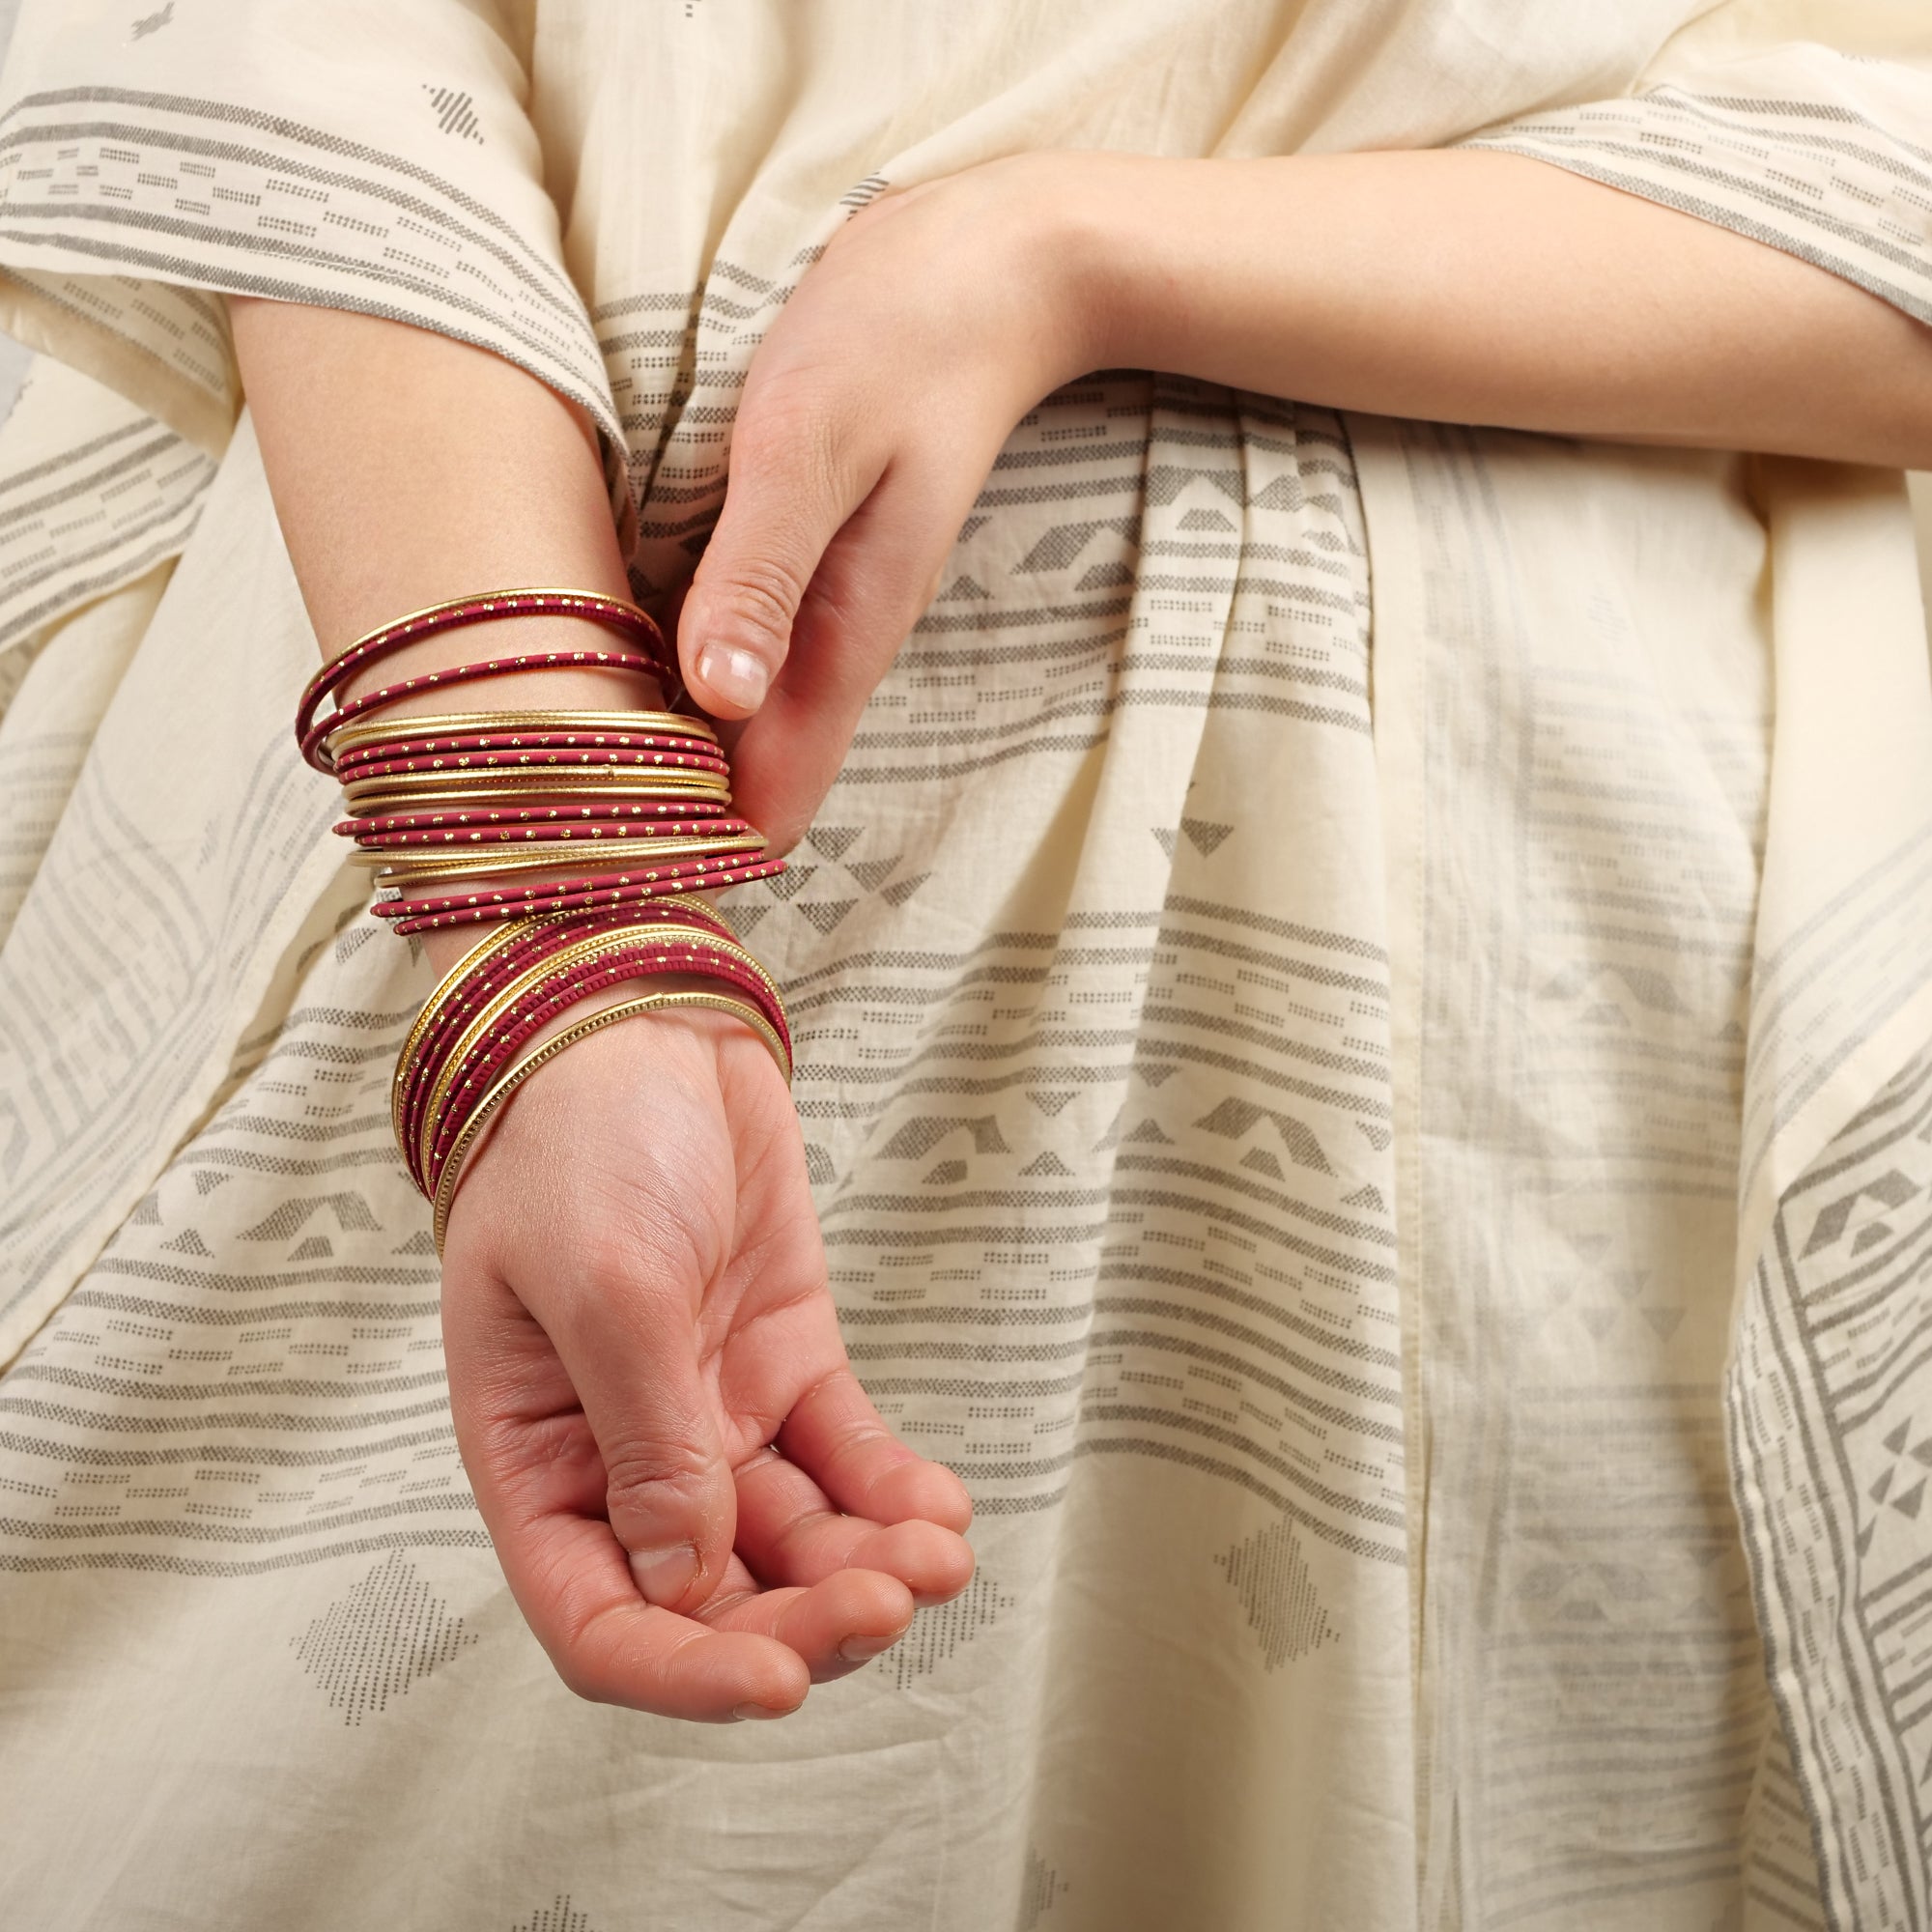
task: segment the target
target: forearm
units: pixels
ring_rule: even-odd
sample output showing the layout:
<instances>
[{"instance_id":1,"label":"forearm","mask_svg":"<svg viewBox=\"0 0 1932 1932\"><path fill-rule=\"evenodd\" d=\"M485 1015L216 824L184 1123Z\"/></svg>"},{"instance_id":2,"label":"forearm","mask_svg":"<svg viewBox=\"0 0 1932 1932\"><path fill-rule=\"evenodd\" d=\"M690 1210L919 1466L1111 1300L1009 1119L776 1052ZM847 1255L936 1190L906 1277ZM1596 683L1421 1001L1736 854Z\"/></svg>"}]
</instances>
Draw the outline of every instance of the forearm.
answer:
<instances>
[{"instance_id":1,"label":"forearm","mask_svg":"<svg viewBox=\"0 0 1932 1932\"><path fill-rule=\"evenodd\" d=\"M324 656L331 659L365 632L412 611L466 594L528 585L561 586L629 597L593 433L586 421L537 380L491 354L396 323L295 304L237 299L230 302L238 355L277 514ZM608 649L611 635L591 622L569 618L519 618L493 624L487 634L461 630L411 646L351 684L347 693L507 650ZM549 670L465 685L462 707L656 707L661 697L651 679L600 671ZM469 949L474 932L427 934L432 961L444 966ZM396 705L396 714L450 708L450 699L431 694Z\"/></svg>"},{"instance_id":2,"label":"forearm","mask_svg":"<svg viewBox=\"0 0 1932 1932\"><path fill-rule=\"evenodd\" d=\"M523 583L553 582L628 596L593 432L578 412L534 378L488 352L400 324L333 310L263 300L230 298L237 354L276 509L308 610L327 657L398 612L466 592ZM609 635L585 623L587 639Z\"/></svg>"},{"instance_id":3,"label":"forearm","mask_svg":"<svg viewBox=\"0 0 1932 1932\"><path fill-rule=\"evenodd\" d=\"M1064 156L1052 247L1093 328L1079 359L1105 365L1159 368L1257 391L1378 413L1609 439L1752 449L1914 468L1932 462L1932 332L1835 274L1712 224L1519 156L1451 151L1188 162L1108 156Z\"/></svg>"}]
</instances>

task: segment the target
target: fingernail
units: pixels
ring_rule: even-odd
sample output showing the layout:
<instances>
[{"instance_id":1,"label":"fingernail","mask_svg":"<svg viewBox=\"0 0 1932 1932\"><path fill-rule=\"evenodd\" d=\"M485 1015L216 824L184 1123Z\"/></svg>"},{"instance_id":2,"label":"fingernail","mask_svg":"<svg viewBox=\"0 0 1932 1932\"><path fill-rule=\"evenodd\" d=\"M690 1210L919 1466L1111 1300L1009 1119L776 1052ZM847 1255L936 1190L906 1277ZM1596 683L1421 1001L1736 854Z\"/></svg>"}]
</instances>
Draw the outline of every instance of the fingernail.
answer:
<instances>
[{"instance_id":1,"label":"fingernail","mask_svg":"<svg viewBox=\"0 0 1932 1932\"><path fill-rule=\"evenodd\" d=\"M734 1708L733 1716L739 1719L752 1720L775 1719L787 1716L786 1712L748 1702Z\"/></svg>"},{"instance_id":2,"label":"fingernail","mask_svg":"<svg viewBox=\"0 0 1932 1932\"><path fill-rule=\"evenodd\" d=\"M838 1646L838 1654L845 1662L856 1663L864 1662L881 1654L895 1642L900 1634L885 1637L849 1636Z\"/></svg>"},{"instance_id":3,"label":"fingernail","mask_svg":"<svg viewBox=\"0 0 1932 1932\"><path fill-rule=\"evenodd\" d=\"M695 1545L684 1543L665 1548L633 1552L630 1559L632 1573L641 1591L653 1605L666 1605L674 1604L681 1600L697 1573L698 1559Z\"/></svg>"},{"instance_id":4,"label":"fingernail","mask_svg":"<svg viewBox=\"0 0 1932 1932\"><path fill-rule=\"evenodd\" d=\"M763 700L770 679L762 660L748 650L708 643L699 653L696 667L699 677L716 696L736 706L753 710Z\"/></svg>"}]
</instances>

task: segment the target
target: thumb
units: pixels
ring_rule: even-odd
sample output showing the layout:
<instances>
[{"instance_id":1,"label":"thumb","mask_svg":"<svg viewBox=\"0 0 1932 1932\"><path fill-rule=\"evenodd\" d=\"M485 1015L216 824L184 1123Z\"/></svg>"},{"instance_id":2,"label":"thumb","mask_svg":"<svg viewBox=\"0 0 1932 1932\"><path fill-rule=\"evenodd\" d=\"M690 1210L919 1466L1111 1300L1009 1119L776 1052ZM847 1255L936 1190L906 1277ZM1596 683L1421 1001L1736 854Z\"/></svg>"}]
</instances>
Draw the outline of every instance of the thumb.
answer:
<instances>
[{"instance_id":1,"label":"thumb","mask_svg":"<svg viewBox=\"0 0 1932 1932\"><path fill-rule=\"evenodd\" d=\"M553 1337L603 1459L610 1527L628 1554L632 1576L650 1604L691 1615L712 1596L731 1556L736 1531L736 1488L719 1435L716 1407L698 1366L695 1326L685 1299L624 1281L587 1298L577 1333Z\"/></svg>"},{"instance_id":2,"label":"thumb","mask_svg":"<svg viewBox=\"0 0 1932 1932\"><path fill-rule=\"evenodd\" d=\"M755 713L785 663L798 612L830 541L876 484L884 465L860 456L821 413L779 410L749 391L734 433L725 501L678 617L678 645L684 681L704 710L726 721Z\"/></svg>"}]
</instances>

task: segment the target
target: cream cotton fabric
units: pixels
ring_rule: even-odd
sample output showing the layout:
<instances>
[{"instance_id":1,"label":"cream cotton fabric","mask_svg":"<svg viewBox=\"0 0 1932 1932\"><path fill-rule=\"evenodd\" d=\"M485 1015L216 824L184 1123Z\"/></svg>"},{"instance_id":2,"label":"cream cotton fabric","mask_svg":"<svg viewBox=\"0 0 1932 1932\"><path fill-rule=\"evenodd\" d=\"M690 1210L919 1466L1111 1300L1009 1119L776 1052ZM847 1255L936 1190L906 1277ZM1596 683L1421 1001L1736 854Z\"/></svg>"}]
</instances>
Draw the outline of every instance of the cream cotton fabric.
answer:
<instances>
[{"instance_id":1,"label":"cream cotton fabric","mask_svg":"<svg viewBox=\"0 0 1932 1932\"><path fill-rule=\"evenodd\" d=\"M39 1926L891 1928L1884 1928L1932 1925L1932 699L1904 494L1890 475L1360 419L1155 375L1106 371L1052 396L1015 431L791 872L728 903L792 999L802 1124L854 1363L895 1425L972 1485L980 1570L967 1594L785 1725L697 1731L572 1700L518 1620L463 1484L443 1398L429 1223L388 1147L383 1089L427 973L366 919L287 722L314 654L240 399L218 292L249 291L398 316L506 355L593 411L640 595L687 579L721 499L735 393L763 327L845 213L888 188L1039 145L1247 154L1485 140L1729 225L1932 315L1932 91L1904 8L1801 8L1135 0L944 9L714 0L670 5L67 4L28 7L0 94L0 322L45 352L0 454L0 1810L9 1918Z\"/></svg>"}]
</instances>

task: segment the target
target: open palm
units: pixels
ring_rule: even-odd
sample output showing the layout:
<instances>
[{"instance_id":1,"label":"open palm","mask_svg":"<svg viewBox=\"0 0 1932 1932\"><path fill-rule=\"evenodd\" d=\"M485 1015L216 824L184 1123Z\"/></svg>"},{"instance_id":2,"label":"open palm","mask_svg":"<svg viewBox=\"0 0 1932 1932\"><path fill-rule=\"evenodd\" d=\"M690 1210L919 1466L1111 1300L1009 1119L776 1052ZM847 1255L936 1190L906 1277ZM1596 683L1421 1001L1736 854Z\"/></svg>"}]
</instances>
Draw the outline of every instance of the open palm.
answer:
<instances>
[{"instance_id":1,"label":"open palm","mask_svg":"<svg viewBox=\"0 0 1932 1932\"><path fill-rule=\"evenodd\" d=\"M689 1012L627 1021L583 1040L527 1080L472 1164L450 1218L444 1256L443 1318L457 1440L513 1593L567 1685L585 1696L687 1719L780 1716L798 1706L810 1685L854 1668L902 1634L916 1606L952 1597L971 1578L970 1504L958 1479L897 1440L853 1376L839 1336L795 1116L765 1048L724 1015Z\"/></svg>"}]
</instances>

